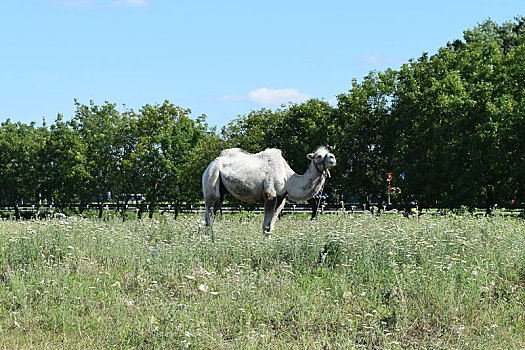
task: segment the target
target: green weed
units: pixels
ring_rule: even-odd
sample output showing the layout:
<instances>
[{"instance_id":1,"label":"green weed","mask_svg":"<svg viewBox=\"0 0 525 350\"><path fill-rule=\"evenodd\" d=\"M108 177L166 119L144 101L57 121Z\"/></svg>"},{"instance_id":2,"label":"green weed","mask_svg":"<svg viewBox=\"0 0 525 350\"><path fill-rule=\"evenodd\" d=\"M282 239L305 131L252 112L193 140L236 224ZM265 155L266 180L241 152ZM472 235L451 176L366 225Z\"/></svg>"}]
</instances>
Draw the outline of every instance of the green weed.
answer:
<instances>
[{"instance_id":1,"label":"green weed","mask_svg":"<svg viewBox=\"0 0 525 350\"><path fill-rule=\"evenodd\" d=\"M203 348L218 349L235 348L258 349L291 348L518 348L525 342L524 281L525 225L522 219L501 217L479 218L472 216L424 216L417 220L407 219L400 215L323 215L312 221L303 216L285 215L269 240L260 233L261 214L242 213L238 215L227 215L215 222L215 241L204 234L202 218L197 216L122 221L118 218L103 221L75 218L29 221L0 221L0 320L1 346L5 348Z\"/></svg>"}]
</instances>

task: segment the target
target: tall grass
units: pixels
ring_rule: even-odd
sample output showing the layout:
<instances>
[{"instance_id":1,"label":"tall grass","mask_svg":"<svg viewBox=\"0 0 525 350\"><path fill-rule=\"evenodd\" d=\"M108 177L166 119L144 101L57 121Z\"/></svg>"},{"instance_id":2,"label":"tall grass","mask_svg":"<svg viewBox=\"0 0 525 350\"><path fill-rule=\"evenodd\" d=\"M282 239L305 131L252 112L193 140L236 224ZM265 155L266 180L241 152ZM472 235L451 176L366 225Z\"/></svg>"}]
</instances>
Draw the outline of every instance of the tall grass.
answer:
<instances>
[{"instance_id":1,"label":"tall grass","mask_svg":"<svg viewBox=\"0 0 525 350\"><path fill-rule=\"evenodd\" d=\"M304 217L289 215L280 220L271 239L263 239L260 227L262 216L236 214L215 222L215 242L203 233L201 217L120 222L116 220L104 222L75 218L46 221L0 221L0 335L0 344L5 348L151 348L268 349L343 348L518 348L525 343L524 285L525 281L525 223L517 218L477 218L469 216L423 217L415 220L393 215L328 215L311 222Z\"/></svg>"}]
</instances>

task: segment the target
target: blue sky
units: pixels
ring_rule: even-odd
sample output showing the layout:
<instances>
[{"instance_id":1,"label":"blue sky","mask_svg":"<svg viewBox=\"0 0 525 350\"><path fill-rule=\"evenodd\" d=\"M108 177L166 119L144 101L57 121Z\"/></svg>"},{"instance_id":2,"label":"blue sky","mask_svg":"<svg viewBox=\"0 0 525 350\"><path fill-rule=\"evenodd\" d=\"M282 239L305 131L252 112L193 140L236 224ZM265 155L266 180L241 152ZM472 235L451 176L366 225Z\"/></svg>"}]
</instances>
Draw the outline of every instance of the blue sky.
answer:
<instances>
[{"instance_id":1,"label":"blue sky","mask_svg":"<svg viewBox=\"0 0 525 350\"><path fill-rule=\"evenodd\" d=\"M333 102L338 94L348 92L353 78L360 80L371 70L395 69L411 58L418 58L424 51L433 54L448 42L462 37L463 32L490 18L500 24L525 14L524 0L361 1L268 0L264 1L147 0L6 0L0 3L0 119L41 124L43 116L51 123L60 112L67 120L74 115L74 98L87 105L91 99L100 105L106 101L137 110L145 104L161 103L166 99L175 104L192 110L192 118L206 113L209 124L221 127L236 117L264 107L273 109L288 101L299 103L313 97Z\"/></svg>"}]
</instances>

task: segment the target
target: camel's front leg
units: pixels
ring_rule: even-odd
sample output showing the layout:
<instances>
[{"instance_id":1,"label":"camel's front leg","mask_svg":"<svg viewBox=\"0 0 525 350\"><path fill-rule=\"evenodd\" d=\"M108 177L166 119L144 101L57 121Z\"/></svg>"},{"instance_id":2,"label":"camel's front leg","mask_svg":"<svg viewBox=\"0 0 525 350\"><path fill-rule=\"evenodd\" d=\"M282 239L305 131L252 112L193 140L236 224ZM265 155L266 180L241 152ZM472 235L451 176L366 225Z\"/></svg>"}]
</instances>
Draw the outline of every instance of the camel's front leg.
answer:
<instances>
[{"instance_id":1,"label":"camel's front leg","mask_svg":"<svg viewBox=\"0 0 525 350\"><path fill-rule=\"evenodd\" d=\"M276 210L277 198L275 197L273 198L265 201L264 207L265 209L265 213L263 223L263 233L267 237L269 236L273 228L272 223L273 217Z\"/></svg>"},{"instance_id":2,"label":"camel's front leg","mask_svg":"<svg viewBox=\"0 0 525 350\"><path fill-rule=\"evenodd\" d=\"M266 187L263 195L265 212L263 224L263 233L267 237L269 236L273 228L272 222L276 209L278 198L277 200L276 192L272 185Z\"/></svg>"}]
</instances>

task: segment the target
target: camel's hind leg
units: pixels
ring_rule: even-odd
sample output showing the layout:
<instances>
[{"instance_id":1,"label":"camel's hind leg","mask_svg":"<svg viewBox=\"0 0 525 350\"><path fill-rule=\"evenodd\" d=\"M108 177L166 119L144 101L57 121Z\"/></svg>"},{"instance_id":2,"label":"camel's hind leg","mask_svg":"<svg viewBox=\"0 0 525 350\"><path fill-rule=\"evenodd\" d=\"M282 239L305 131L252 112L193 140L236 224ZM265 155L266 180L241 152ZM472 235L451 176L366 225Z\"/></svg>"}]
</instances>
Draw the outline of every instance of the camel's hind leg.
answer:
<instances>
[{"instance_id":1,"label":"camel's hind leg","mask_svg":"<svg viewBox=\"0 0 525 350\"><path fill-rule=\"evenodd\" d=\"M205 223L207 228L206 232L208 232L211 227L212 226L215 214L219 209L221 205L225 195L224 191L225 190L221 191L220 175L218 165L214 160L208 167L204 173L202 179L202 185L205 204Z\"/></svg>"},{"instance_id":2,"label":"camel's hind leg","mask_svg":"<svg viewBox=\"0 0 525 350\"><path fill-rule=\"evenodd\" d=\"M211 227L213 221L214 213L213 215L214 209L214 202L206 201L205 204L205 223L206 227Z\"/></svg>"},{"instance_id":3,"label":"camel's hind leg","mask_svg":"<svg viewBox=\"0 0 525 350\"><path fill-rule=\"evenodd\" d=\"M221 189L218 201L216 198L205 201L205 215L206 227L205 231L206 235L211 235L212 242L216 241L213 229L213 225L217 216L217 213L220 209L227 192L221 184Z\"/></svg>"},{"instance_id":4,"label":"camel's hind leg","mask_svg":"<svg viewBox=\"0 0 525 350\"><path fill-rule=\"evenodd\" d=\"M217 216L217 212L222 209L221 208L223 202L227 193L227 191L224 186L220 182L219 193L219 199L214 201L214 203L210 205L210 211L211 211L210 215L214 218ZM222 217L222 210L221 212L221 219Z\"/></svg>"}]
</instances>

